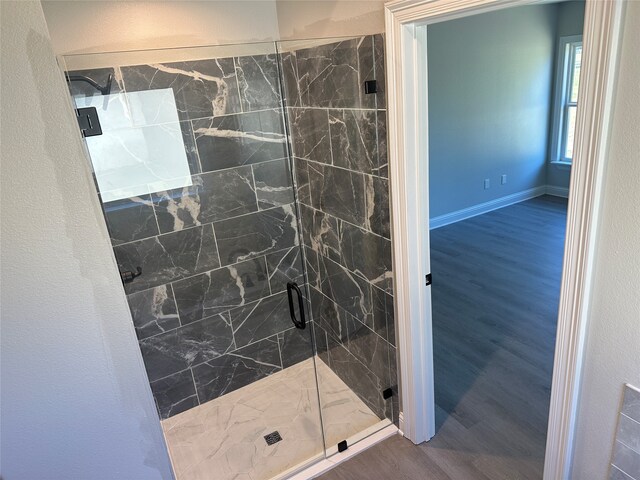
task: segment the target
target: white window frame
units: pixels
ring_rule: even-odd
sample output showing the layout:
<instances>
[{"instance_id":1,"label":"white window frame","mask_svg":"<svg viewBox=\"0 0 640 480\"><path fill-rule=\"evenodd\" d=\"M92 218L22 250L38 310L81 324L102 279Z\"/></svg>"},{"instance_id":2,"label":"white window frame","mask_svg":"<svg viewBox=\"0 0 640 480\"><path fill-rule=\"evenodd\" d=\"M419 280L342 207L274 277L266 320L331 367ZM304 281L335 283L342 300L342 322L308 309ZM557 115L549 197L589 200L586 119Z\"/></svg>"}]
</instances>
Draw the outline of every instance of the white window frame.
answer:
<instances>
[{"instance_id":1,"label":"white window frame","mask_svg":"<svg viewBox=\"0 0 640 480\"><path fill-rule=\"evenodd\" d=\"M550 148L551 163L561 165L572 165L572 158L565 157L568 122L567 121L569 106L577 106L577 102L571 103L569 98L571 86L573 81L573 60L575 56L575 48L579 42L582 47L582 35L560 36L557 54L556 76L554 86L555 91L553 111L553 118L551 136L551 150Z\"/></svg>"}]
</instances>

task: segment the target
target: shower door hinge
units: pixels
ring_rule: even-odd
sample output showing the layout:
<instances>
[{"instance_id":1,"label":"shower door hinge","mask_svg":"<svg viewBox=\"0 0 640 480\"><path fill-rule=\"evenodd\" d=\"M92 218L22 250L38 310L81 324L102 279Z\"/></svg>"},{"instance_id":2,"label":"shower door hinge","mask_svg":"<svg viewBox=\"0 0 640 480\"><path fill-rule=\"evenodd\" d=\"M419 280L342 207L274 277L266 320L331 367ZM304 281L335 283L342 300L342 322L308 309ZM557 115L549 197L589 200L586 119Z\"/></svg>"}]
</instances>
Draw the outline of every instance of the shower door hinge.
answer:
<instances>
[{"instance_id":1,"label":"shower door hinge","mask_svg":"<svg viewBox=\"0 0 640 480\"><path fill-rule=\"evenodd\" d=\"M364 93L367 94L373 94L377 93L377 81L375 80L368 80L364 82Z\"/></svg>"},{"instance_id":2,"label":"shower door hinge","mask_svg":"<svg viewBox=\"0 0 640 480\"><path fill-rule=\"evenodd\" d=\"M102 135L102 131L97 112L96 107L87 107L85 108L80 108L76 109L76 113L80 129L83 137L88 137Z\"/></svg>"},{"instance_id":3,"label":"shower door hinge","mask_svg":"<svg viewBox=\"0 0 640 480\"><path fill-rule=\"evenodd\" d=\"M432 283L432 274L430 273L425 276L425 282L426 286L430 286Z\"/></svg>"}]
</instances>

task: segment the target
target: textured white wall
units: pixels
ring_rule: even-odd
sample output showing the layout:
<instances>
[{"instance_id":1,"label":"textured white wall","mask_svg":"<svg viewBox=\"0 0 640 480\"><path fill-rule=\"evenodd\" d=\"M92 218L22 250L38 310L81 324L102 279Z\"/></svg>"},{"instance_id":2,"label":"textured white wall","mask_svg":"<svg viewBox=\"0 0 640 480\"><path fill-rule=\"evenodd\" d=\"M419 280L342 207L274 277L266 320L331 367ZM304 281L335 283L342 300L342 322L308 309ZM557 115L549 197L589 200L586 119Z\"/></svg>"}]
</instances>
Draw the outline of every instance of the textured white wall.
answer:
<instances>
[{"instance_id":1,"label":"textured white wall","mask_svg":"<svg viewBox=\"0 0 640 480\"><path fill-rule=\"evenodd\" d=\"M1 1L1 143L2 147L1 196L1 284L1 371L2 377L1 444L2 462L0 475L7 480L172 479L169 460L122 287L115 279L119 275L64 83L55 61L39 1Z\"/></svg>"},{"instance_id":2,"label":"textured white wall","mask_svg":"<svg viewBox=\"0 0 640 480\"><path fill-rule=\"evenodd\" d=\"M161 0L143 1L43 0L42 2L55 53L62 54L103 52L157 48L172 48L185 46L218 45L275 40L278 36L278 24L275 0L237 0L197 1Z\"/></svg>"},{"instance_id":3,"label":"textured white wall","mask_svg":"<svg viewBox=\"0 0 640 480\"><path fill-rule=\"evenodd\" d=\"M576 448L574 457L572 479L606 479L614 439L618 412L624 383L628 382L640 388L640 79L640 62L637 57L640 46L640 1L628 1L627 9L608 163L599 237L586 350L586 357L580 398Z\"/></svg>"},{"instance_id":4,"label":"textured white wall","mask_svg":"<svg viewBox=\"0 0 640 480\"><path fill-rule=\"evenodd\" d=\"M159 0L144 1L42 0L43 8L56 54L108 52L112 51L209 45L220 45L267 41L365 35L384 31L383 0L219 0L197 1Z\"/></svg>"}]
</instances>

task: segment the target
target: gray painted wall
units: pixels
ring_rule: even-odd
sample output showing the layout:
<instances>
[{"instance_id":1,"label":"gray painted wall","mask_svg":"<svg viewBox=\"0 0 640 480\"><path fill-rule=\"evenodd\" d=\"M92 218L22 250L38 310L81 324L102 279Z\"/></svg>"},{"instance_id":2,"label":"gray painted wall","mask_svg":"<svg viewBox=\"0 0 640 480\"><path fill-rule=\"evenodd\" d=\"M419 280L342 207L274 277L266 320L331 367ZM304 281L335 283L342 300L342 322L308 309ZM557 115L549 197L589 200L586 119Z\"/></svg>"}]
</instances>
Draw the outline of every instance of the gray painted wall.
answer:
<instances>
[{"instance_id":1,"label":"gray painted wall","mask_svg":"<svg viewBox=\"0 0 640 480\"><path fill-rule=\"evenodd\" d=\"M584 17L584 1L572 1L558 4L557 34L558 40L562 36L581 35L583 31ZM552 165L547 163L547 184L550 185L568 189L570 180L571 168L566 166ZM554 68L557 67L557 58L554 62ZM556 74L554 70L554 79Z\"/></svg>"},{"instance_id":2,"label":"gray painted wall","mask_svg":"<svg viewBox=\"0 0 640 480\"><path fill-rule=\"evenodd\" d=\"M56 64L40 3L35 1L1 2L2 62L2 141L2 286L1 299L2 333L1 344L2 384L1 439L2 463L0 475L7 480L172 479L171 468L122 286L113 281L118 272L84 152L61 74Z\"/></svg>"},{"instance_id":3,"label":"gray painted wall","mask_svg":"<svg viewBox=\"0 0 640 480\"><path fill-rule=\"evenodd\" d=\"M546 184L547 137L551 98L557 5L541 5L516 8L445 22L428 27L430 196L430 214L432 218ZM491 180L491 188L485 191L483 182L486 177ZM500 185L501 174L507 174L507 185Z\"/></svg>"},{"instance_id":4,"label":"gray painted wall","mask_svg":"<svg viewBox=\"0 0 640 480\"><path fill-rule=\"evenodd\" d=\"M432 218L546 184L569 188L570 168L549 165L549 135L556 61L555 57L559 36L582 34L584 1L574 1L557 4L521 7L433 25L428 30L430 169L430 214ZM501 174L507 174L507 185L500 185ZM484 178L490 178L490 189L484 190Z\"/></svg>"}]
</instances>

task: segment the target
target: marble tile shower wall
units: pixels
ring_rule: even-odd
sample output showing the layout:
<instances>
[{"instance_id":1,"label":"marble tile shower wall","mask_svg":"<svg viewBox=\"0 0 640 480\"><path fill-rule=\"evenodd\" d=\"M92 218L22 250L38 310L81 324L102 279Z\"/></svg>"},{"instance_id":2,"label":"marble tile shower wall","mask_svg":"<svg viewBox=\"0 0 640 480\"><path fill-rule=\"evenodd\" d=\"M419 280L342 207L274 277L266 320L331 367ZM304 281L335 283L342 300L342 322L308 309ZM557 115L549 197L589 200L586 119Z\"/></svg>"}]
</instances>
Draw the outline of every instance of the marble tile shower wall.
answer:
<instances>
[{"instance_id":1,"label":"marble tile shower wall","mask_svg":"<svg viewBox=\"0 0 640 480\"><path fill-rule=\"evenodd\" d=\"M395 334L393 307L392 279L384 75L384 43L382 34L357 38L285 53L281 56L286 106L290 127L303 238L317 348L323 361L377 414L397 421L398 409ZM364 81L376 79L377 94L364 94ZM390 387L395 391L392 399L384 400L382 391Z\"/></svg>"},{"instance_id":2,"label":"marble tile shower wall","mask_svg":"<svg viewBox=\"0 0 640 480\"><path fill-rule=\"evenodd\" d=\"M137 91L164 88L173 88L193 184L187 187L106 203L104 209L116 259L122 272L141 266L143 274L125 286L142 354L160 414L164 419L241 387L312 356L308 331L293 330L288 311L286 281L293 280L303 284L302 258L299 244L280 90L278 67L275 54L186 62L116 67L96 72L75 72L103 76L111 71L118 80L115 91ZM94 94L82 84L73 84L73 95Z\"/></svg>"}]
</instances>

